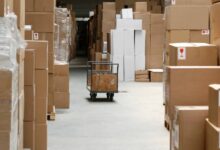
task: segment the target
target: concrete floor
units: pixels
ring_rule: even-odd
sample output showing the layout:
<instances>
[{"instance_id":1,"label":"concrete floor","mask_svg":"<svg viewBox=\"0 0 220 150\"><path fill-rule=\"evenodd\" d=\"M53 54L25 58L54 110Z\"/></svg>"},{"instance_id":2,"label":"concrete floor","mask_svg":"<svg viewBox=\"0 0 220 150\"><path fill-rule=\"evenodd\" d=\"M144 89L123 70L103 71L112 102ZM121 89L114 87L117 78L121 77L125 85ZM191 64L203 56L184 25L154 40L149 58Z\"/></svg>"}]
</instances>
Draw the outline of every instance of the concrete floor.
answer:
<instances>
[{"instance_id":1,"label":"concrete floor","mask_svg":"<svg viewBox=\"0 0 220 150\"><path fill-rule=\"evenodd\" d=\"M86 73L85 69L71 69L70 83L71 103L71 108L68 110L57 110L56 122L48 122L48 144L49 150L169 150L169 132L164 127L164 110L162 98L163 94L162 89L163 85L160 83L121 83L119 88L120 93L115 95L115 102L91 102L86 98L89 98L89 93L86 89Z\"/></svg>"}]
</instances>

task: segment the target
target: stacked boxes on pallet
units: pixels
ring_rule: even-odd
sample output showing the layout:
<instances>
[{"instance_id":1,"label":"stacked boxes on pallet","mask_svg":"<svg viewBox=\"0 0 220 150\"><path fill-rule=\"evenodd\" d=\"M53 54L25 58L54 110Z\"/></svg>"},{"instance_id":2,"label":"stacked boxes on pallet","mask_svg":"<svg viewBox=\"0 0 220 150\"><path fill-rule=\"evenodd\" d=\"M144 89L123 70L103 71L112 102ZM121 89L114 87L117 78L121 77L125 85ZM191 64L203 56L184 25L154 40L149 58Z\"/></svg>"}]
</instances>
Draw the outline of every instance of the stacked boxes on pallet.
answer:
<instances>
[{"instance_id":1,"label":"stacked boxes on pallet","mask_svg":"<svg viewBox=\"0 0 220 150\"><path fill-rule=\"evenodd\" d=\"M31 74L26 74L27 78L30 78L30 83L25 86L26 92L25 90L25 95L30 99L26 99L26 104L30 103L34 105L33 110L27 108L25 109L33 114L29 119L25 120L26 126L29 126L28 127L25 133L26 142L25 148L31 148L26 146L29 146L34 147L35 150L46 150L47 148L47 120L48 98L48 43L47 41L29 40L31 41L27 41L28 46L27 47L27 55L26 64L29 65L26 69L25 73L29 73ZM34 141L31 140L32 136L34 139ZM30 77L30 75L32 75L35 77ZM32 65L35 64L34 66Z\"/></svg>"},{"instance_id":2,"label":"stacked boxes on pallet","mask_svg":"<svg viewBox=\"0 0 220 150\"><path fill-rule=\"evenodd\" d=\"M33 35L30 37L26 37L27 40L43 40L48 41L48 70L49 82L52 81L54 68L53 70L54 64L54 33L55 13L55 8L56 0L51 0L47 1L41 0L26 0L25 2L26 6L25 21L26 25L31 25L32 27ZM52 93L48 93L48 113L52 113L54 105ZM47 91L51 91L49 88ZM49 85L51 84L50 82Z\"/></svg>"}]
</instances>

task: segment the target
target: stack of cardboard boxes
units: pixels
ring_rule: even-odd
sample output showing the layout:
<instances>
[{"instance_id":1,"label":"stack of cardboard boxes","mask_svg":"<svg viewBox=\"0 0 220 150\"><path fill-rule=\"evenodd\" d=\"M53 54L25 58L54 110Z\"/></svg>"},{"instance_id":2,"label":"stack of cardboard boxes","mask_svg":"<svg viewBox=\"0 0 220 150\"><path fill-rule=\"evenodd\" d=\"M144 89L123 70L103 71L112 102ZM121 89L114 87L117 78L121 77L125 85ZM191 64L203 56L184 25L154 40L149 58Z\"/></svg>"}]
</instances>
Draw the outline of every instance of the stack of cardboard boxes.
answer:
<instances>
[{"instance_id":1,"label":"stack of cardboard boxes","mask_svg":"<svg viewBox=\"0 0 220 150\"><path fill-rule=\"evenodd\" d=\"M25 94L27 97L25 104L32 104L29 106L33 106L33 109L29 108L26 108L27 111L30 112L29 117L31 117L24 121L28 127L26 132L25 137L27 140L26 142L27 146L35 147L33 148L36 150L46 150L47 148L47 120L48 98L48 42L46 41L40 41L34 40L30 41L27 41L28 47L27 45L27 49L33 49L31 50L27 50L27 56L26 63L28 67L24 68L26 73L31 73L26 75L29 80L30 83L27 83L25 87ZM35 64L36 65L34 67L33 64ZM30 140L33 138L35 140ZM35 63L34 62L35 59Z\"/></svg>"},{"instance_id":2,"label":"stack of cardboard boxes","mask_svg":"<svg viewBox=\"0 0 220 150\"><path fill-rule=\"evenodd\" d=\"M26 38L28 40L43 40L48 41L48 65L49 81L52 81L54 68L53 70L54 64L54 33L55 13L55 8L56 0L45 1L43 0L26 0L25 3L26 4L25 21L26 25L31 25L32 27L33 35L29 37L27 35ZM54 109L53 110L54 105L53 98L53 93L48 93L48 113L52 113ZM46 91L52 91L50 89ZM49 85L51 84L53 83L49 83Z\"/></svg>"}]
</instances>

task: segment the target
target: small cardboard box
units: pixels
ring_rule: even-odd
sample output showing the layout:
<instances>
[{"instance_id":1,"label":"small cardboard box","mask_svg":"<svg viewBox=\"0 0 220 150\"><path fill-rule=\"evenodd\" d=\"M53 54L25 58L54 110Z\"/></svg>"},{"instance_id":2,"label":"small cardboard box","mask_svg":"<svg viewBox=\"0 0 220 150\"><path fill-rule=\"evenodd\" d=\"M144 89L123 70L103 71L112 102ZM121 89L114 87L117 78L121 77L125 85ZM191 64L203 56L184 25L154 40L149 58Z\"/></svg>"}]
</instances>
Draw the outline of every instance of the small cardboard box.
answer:
<instances>
[{"instance_id":1,"label":"small cardboard box","mask_svg":"<svg viewBox=\"0 0 220 150\"><path fill-rule=\"evenodd\" d=\"M175 116L176 116L173 122L171 131L171 149L186 150L206 150L205 147L205 141L206 137L205 132L205 123L206 125L205 119L207 118L208 114L208 107L206 106L202 107L196 106L178 106L177 108L176 106Z\"/></svg>"},{"instance_id":2,"label":"small cardboard box","mask_svg":"<svg viewBox=\"0 0 220 150\"><path fill-rule=\"evenodd\" d=\"M36 92L36 98L46 98L48 95L48 70L35 70L35 75L36 79L35 77Z\"/></svg>"},{"instance_id":3,"label":"small cardboard box","mask_svg":"<svg viewBox=\"0 0 220 150\"><path fill-rule=\"evenodd\" d=\"M34 32L54 32L54 29L55 17L54 13L44 12L26 12L25 18L25 23L29 25L32 25L32 28Z\"/></svg>"},{"instance_id":4,"label":"small cardboard box","mask_svg":"<svg viewBox=\"0 0 220 150\"><path fill-rule=\"evenodd\" d=\"M27 40L27 49L34 49L35 51L35 69L47 69L48 67L48 41L37 41Z\"/></svg>"},{"instance_id":5,"label":"small cardboard box","mask_svg":"<svg viewBox=\"0 0 220 150\"><path fill-rule=\"evenodd\" d=\"M219 104L220 100L220 85L218 84L214 84L209 86L209 115L208 117L210 122L214 125L218 127L220 127L220 102Z\"/></svg>"},{"instance_id":6,"label":"small cardboard box","mask_svg":"<svg viewBox=\"0 0 220 150\"><path fill-rule=\"evenodd\" d=\"M54 75L57 76L69 76L69 64L63 61L55 61L54 66Z\"/></svg>"},{"instance_id":7,"label":"small cardboard box","mask_svg":"<svg viewBox=\"0 0 220 150\"><path fill-rule=\"evenodd\" d=\"M24 148L30 148L32 150L35 148L35 122L24 122Z\"/></svg>"},{"instance_id":8,"label":"small cardboard box","mask_svg":"<svg viewBox=\"0 0 220 150\"><path fill-rule=\"evenodd\" d=\"M217 66L218 64L218 50L217 46L209 44L203 43L171 43L170 46L169 50L170 50L169 56L170 60L170 65L173 66Z\"/></svg>"},{"instance_id":9,"label":"small cardboard box","mask_svg":"<svg viewBox=\"0 0 220 150\"><path fill-rule=\"evenodd\" d=\"M35 86L33 85L31 86L25 86L24 89L25 102L24 113L25 113L24 117L24 121L34 121L35 119Z\"/></svg>"},{"instance_id":10,"label":"small cardboard box","mask_svg":"<svg viewBox=\"0 0 220 150\"><path fill-rule=\"evenodd\" d=\"M24 67L24 85L30 85L28 86L34 85L35 81L35 50L27 49L25 51Z\"/></svg>"},{"instance_id":11,"label":"small cardboard box","mask_svg":"<svg viewBox=\"0 0 220 150\"><path fill-rule=\"evenodd\" d=\"M47 138L48 140L47 135L48 137L47 128L47 124L36 124L35 127L35 133L36 131L35 136L35 150L47 150Z\"/></svg>"},{"instance_id":12,"label":"small cardboard box","mask_svg":"<svg viewBox=\"0 0 220 150\"><path fill-rule=\"evenodd\" d=\"M163 80L163 69L150 69L148 70L150 73L150 81L153 82L162 82Z\"/></svg>"}]
</instances>

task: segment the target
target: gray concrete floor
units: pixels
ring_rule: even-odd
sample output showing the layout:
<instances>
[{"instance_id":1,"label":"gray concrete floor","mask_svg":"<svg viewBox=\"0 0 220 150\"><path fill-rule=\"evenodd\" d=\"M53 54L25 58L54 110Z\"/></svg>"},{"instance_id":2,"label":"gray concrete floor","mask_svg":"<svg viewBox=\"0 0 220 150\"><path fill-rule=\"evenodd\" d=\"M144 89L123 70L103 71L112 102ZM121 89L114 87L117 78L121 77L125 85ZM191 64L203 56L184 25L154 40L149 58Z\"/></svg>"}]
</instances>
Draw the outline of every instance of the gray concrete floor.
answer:
<instances>
[{"instance_id":1,"label":"gray concrete floor","mask_svg":"<svg viewBox=\"0 0 220 150\"><path fill-rule=\"evenodd\" d=\"M68 110L57 110L56 122L48 122L48 144L49 150L169 150L169 133L164 127L164 110L162 97L163 95L162 89L163 85L160 83L121 83L119 89L121 92L115 95L115 102L91 102L86 98L89 98L89 93L86 89L86 73L85 69L75 69L71 69L70 83L71 103L71 108Z\"/></svg>"}]
</instances>

